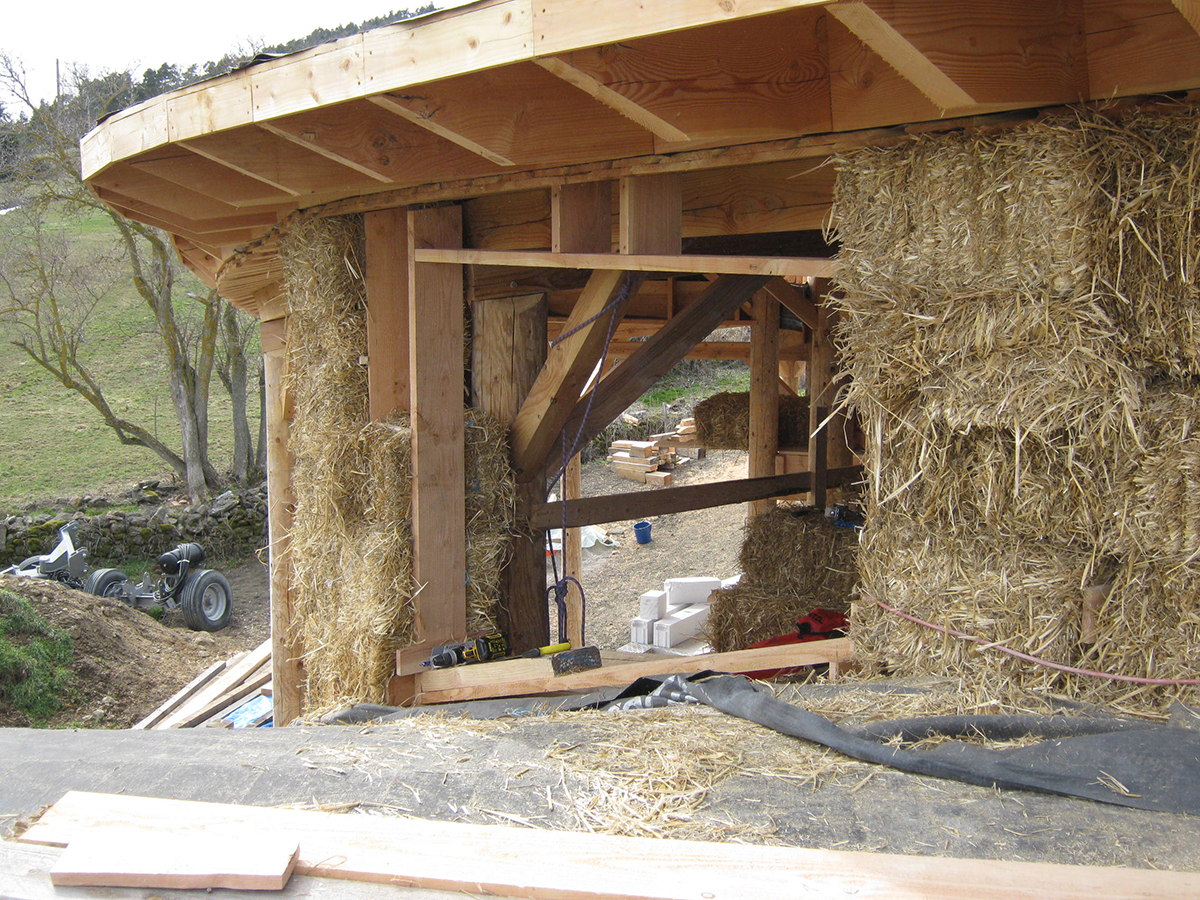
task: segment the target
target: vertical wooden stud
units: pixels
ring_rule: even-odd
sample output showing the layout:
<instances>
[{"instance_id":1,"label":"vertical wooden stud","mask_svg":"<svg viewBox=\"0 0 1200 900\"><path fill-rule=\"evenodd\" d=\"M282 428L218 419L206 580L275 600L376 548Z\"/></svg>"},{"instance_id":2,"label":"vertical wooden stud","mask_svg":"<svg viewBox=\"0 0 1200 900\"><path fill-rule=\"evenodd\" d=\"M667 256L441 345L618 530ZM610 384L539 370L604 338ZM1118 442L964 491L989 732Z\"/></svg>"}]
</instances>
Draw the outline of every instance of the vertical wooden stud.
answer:
<instances>
[{"instance_id":1,"label":"vertical wooden stud","mask_svg":"<svg viewBox=\"0 0 1200 900\"><path fill-rule=\"evenodd\" d=\"M400 208L365 213L364 220L367 264L365 278L367 310L368 374L369 414L372 420L382 420L395 411L408 411L410 402L409 321L408 303L412 238L408 225L408 209Z\"/></svg>"},{"instance_id":2,"label":"vertical wooden stud","mask_svg":"<svg viewBox=\"0 0 1200 900\"><path fill-rule=\"evenodd\" d=\"M294 503L291 479L291 457L289 449L289 418L286 413L284 378L287 351L285 347L264 353L264 372L268 442L267 453L270 600L274 725L284 726L302 713L304 698L303 649L293 627L295 617L291 587L290 533Z\"/></svg>"},{"instance_id":3,"label":"vertical wooden stud","mask_svg":"<svg viewBox=\"0 0 1200 900\"><path fill-rule=\"evenodd\" d=\"M463 382L463 279L461 266L414 264L409 302L409 375L412 430L412 513L414 576L421 589L414 599L417 641L462 639L466 632L466 547ZM414 247L459 247L462 242L461 207L453 206L409 211L409 225Z\"/></svg>"},{"instance_id":4,"label":"vertical wooden stud","mask_svg":"<svg viewBox=\"0 0 1200 900\"><path fill-rule=\"evenodd\" d=\"M633 254L676 255L681 254L682 216L682 196L680 175L676 174L625 177L620 180L619 195L619 252Z\"/></svg>"},{"instance_id":5,"label":"vertical wooden stud","mask_svg":"<svg viewBox=\"0 0 1200 900\"><path fill-rule=\"evenodd\" d=\"M754 295L753 303L754 323L751 329L751 370L749 424L749 451L748 474L751 478L775 475L775 460L778 448L779 376L779 302L764 289ZM751 501L748 505L748 516L752 517L769 511L776 504L773 499Z\"/></svg>"}]
</instances>

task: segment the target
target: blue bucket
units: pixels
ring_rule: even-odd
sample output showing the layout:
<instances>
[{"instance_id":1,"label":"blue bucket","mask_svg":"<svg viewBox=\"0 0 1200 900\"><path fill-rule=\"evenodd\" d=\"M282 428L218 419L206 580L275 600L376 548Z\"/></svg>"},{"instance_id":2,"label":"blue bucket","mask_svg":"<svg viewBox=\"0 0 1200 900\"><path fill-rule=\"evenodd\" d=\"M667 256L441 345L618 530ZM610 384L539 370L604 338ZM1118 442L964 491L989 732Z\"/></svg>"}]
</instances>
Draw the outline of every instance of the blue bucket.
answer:
<instances>
[{"instance_id":1,"label":"blue bucket","mask_svg":"<svg viewBox=\"0 0 1200 900\"><path fill-rule=\"evenodd\" d=\"M652 525L648 522L643 521L635 524L634 529L637 543L642 544L647 544L651 542L651 533Z\"/></svg>"}]
</instances>

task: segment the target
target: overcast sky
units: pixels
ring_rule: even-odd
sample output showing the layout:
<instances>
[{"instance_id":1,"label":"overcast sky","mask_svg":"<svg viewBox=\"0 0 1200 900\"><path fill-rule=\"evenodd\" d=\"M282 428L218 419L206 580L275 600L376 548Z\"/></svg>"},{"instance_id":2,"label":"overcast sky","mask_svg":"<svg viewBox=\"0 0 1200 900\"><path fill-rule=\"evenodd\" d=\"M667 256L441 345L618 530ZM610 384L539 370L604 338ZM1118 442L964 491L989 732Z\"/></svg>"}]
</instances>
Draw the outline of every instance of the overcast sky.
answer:
<instances>
[{"instance_id":1,"label":"overcast sky","mask_svg":"<svg viewBox=\"0 0 1200 900\"><path fill-rule=\"evenodd\" d=\"M136 2L132 0L47 0L6 0L0 19L0 50L24 62L31 94L48 100L55 92L55 61L87 64L90 74L132 68L138 73L166 62L185 66L218 59L241 44L273 45L304 36L318 27L333 27L423 5L426 0L335 0L289 0L285 3L212 0L203 4ZM438 7L460 6L467 0L439 0Z\"/></svg>"}]
</instances>

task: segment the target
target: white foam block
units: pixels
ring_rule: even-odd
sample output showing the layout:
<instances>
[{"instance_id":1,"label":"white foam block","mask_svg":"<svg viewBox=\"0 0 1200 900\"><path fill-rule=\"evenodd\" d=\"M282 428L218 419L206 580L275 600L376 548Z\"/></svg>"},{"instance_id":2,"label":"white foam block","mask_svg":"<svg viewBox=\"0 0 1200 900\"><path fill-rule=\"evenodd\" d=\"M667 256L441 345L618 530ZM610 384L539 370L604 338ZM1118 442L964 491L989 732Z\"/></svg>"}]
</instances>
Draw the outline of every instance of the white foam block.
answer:
<instances>
[{"instance_id":1,"label":"white foam block","mask_svg":"<svg viewBox=\"0 0 1200 900\"><path fill-rule=\"evenodd\" d=\"M721 588L722 584L721 579L710 577L687 577L667 579L665 583L666 601L669 606L686 606L694 604L707 604L711 593Z\"/></svg>"},{"instance_id":2,"label":"white foam block","mask_svg":"<svg viewBox=\"0 0 1200 900\"><path fill-rule=\"evenodd\" d=\"M655 620L643 617L640 617L631 619L630 626L630 642L640 644L648 644L652 643Z\"/></svg>"},{"instance_id":3,"label":"white foam block","mask_svg":"<svg viewBox=\"0 0 1200 900\"><path fill-rule=\"evenodd\" d=\"M667 615L667 596L665 591L653 590L642 594L640 598L640 617L655 620L663 618Z\"/></svg>"},{"instance_id":4,"label":"white foam block","mask_svg":"<svg viewBox=\"0 0 1200 900\"><path fill-rule=\"evenodd\" d=\"M666 649L691 638L698 634L706 622L711 609L706 605L694 605L677 611L653 624L653 642L656 647Z\"/></svg>"},{"instance_id":5,"label":"white foam block","mask_svg":"<svg viewBox=\"0 0 1200 900\"><path fill-rule=\"evenodd\" d=\"M721 579L721 588L726 589L739 584L744 574L740 573L727 579Z\"/></svg>"}]
</instances>

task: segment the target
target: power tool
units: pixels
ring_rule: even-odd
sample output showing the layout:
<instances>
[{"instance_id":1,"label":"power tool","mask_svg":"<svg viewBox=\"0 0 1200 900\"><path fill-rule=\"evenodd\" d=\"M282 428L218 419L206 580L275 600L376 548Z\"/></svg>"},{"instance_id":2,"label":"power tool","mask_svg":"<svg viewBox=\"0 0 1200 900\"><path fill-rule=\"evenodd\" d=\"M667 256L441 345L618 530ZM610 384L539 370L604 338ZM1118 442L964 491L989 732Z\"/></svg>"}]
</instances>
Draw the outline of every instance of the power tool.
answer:
<instances>
[{"instance_id":1,"label":"power tool","mask_svg":"<svg viewBox=\"0 0 1200 900\"><path fill-rule=\"evenodd\" d=\"M436 669L447 668L462 664L478 663L503 658L509 656L509 644L505 635L499 632L492 632L464 642L444 644L434 647L426 665Z\"/></svg>"}]
</instances>

